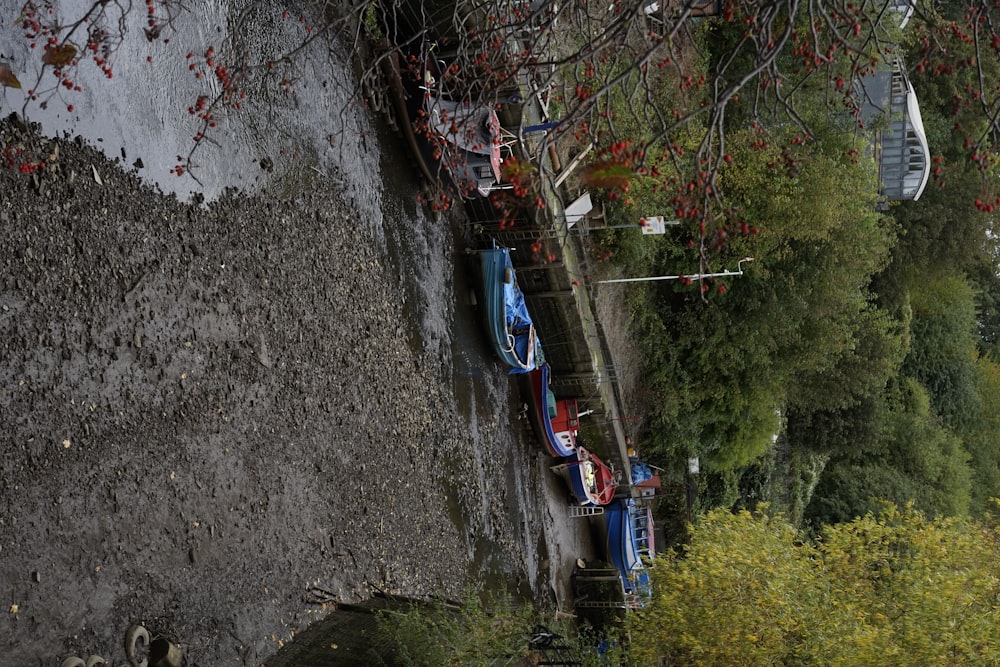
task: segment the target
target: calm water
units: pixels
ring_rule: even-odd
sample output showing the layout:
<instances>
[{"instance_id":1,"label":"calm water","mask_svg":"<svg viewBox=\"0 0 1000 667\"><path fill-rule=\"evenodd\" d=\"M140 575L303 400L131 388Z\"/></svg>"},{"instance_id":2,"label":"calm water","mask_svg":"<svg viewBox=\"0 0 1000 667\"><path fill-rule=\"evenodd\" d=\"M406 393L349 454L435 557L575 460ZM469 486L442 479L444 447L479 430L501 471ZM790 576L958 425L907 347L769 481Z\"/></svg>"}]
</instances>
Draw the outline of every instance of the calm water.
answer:
<instances>
[{"instance_id":1,"label":"calm water","mask_svg":"<svg viewBox=\"0 0 1000 667\"><path fill-rule=\"evenodd\" d=\"M140 175L183 199L196 192L210 199L228 187L253 189L266 183L272 175L260 167L262 158L274 162L273 174L280 174L290 161L313 161L331 183L342 183L373 200L378 198L379 155L369 120L354 103L353 78L343 49L318 39L306 48L300 67L288 75L294 86L295 95L251 83L241 109L228 112L210 136L218 143L203 146L196 156L198 182L189 177L178 178L170 173L178 155L187 155L200 126L188 110L200 95L214 96L221 88L215 75L197 79L188 66L210 47L216 51L215 63L264 63L298 44L305 32L295 17L284 19L278 10L250 11L248 2L196 2L197 14L182 11L161 33L161 39L150 42L143 37L144 17L138 10L126 16L127 33L113 56L113 79L108 79L92 61L85 61L73 76L83 91L61 91L28 104L27 113L51 134L78 134L128 166L141 159ZM28 90L34 86L41 59L40 49L31 49L20 27L5 19L0 26L0 55L7 59L23 85L23 90L6 89L5 111L21 108ZM80 14L92 3L88 0L63 0L57 4L65 21ZM38 90L51 87L51 76Z\"/></svg>"}]
</instances>

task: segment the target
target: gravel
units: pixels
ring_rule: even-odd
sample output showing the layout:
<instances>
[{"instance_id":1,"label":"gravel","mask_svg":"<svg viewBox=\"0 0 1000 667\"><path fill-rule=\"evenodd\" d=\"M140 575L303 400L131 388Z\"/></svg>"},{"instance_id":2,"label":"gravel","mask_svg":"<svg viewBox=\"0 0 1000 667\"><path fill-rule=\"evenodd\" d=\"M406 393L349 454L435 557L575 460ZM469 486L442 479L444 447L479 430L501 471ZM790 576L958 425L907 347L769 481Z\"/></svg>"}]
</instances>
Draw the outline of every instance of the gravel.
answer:
<instances>
[{"instance_id":1,"label":"gravel","mask_svg":"<svg viewBox=\"0 0 1000 667\"><path fill-rule=\"evenodd\" d=\"M308 189L291 199L231 194L206 206L189 205L158 192L78 140L44 140L12 118L0 123L0 149L17 164L0 170L0 395L4 446L0 466L0 597L0 641L6 665L54 665L67 655L97 654L118 661L126 628L138 622L185 645L193 665L255 665L324 611L321 600L358 601L374 589L416 595L459 595L474 557L471 537L486 534L516 578L527 567L524 544L540 539L549 512L531 513L522 527L509 508L481 501L507 482L509 465L529 465L536 494L550 484L532 444L474 462L440 374L440 363L414 344L398 294L399 281L370 229L336 192ZM461 530L452 516L456 501L444 492L455 487L469 524ZM21 173L15 166L44 161L35 173ZM499 428L512 428L502 405Z\"/></svg>"}]
</instances>

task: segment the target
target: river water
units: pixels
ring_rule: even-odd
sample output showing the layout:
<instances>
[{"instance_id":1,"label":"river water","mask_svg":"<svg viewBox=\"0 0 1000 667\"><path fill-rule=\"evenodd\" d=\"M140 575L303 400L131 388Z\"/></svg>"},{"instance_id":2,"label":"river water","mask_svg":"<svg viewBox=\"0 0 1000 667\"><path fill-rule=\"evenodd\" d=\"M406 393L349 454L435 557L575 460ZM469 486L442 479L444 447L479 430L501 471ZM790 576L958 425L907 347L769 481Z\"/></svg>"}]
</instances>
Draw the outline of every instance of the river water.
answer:
<instances>
[{"instance_id":1,"label":"river water","mask_svg":"<svg viewBox=\"0 0 1000 667\"><path fill-rule=\"evenodd\" d=\"M296 59L293 95L254 83L240 109L227 112L194 157L194 175L175 176L176 156L188 154L200 125L187 110L199 96L218 93L215 77L194 78L187 53L203 54L212 46L217 61L261 63L300 44L307 23L284 17L279 9L247 2L211 1L190 4L194 11L181 11L155 42L143 39L144 16L137 11L125 17L127 34L113 55L114 77L109 79L87 61L72 75L83 91L44 93L38 101L25 100L39 72L40 52L30 47L19 26L5 20L0 27L0 51L25 88L4 90L3 113L21 109L50 136L80 136L141 177L183 200L198 196L210 201L229 188L249 191L284 187L283 173L304 164L316 174L314 187L338 188L359 212L357 223L371 225L382 241L385 260L396 267L412 321L410 346L422 346L440 360L440 379L450 387L455 411L462 416L481 475L489 464L485 453L498 449L511 452L512 469L503 493L508 521L520 528L517 536L524 563L504 563L488 537L469 534L470 579L511 580L523 592L535 591L554 542L578 540L580 536L563 532L551 516L566 506L565 490L552 479L516 417L518 400L512 379L503 372L487 347L470 302L471 278L464 262L462 228L430 219L416 202L420 185L402 146L360 103L350 48L325 39L314 40ZM462 527L470 503L458 503L458 488L449 493L455 523ZM474 503L479 514L488 518L496 489L484 489ZM56 4L66 17L79 15L91 2L65 0ZM538 529L543 516L550 517L543 530Z\"/></svg>"},{"instance_id":2,"label":"river water","mask_svg":"<svg viewBox=\"0 0 1000 667\"><path fill-rule=\"evenodd\" d=\"M186 156L193 146L200 122L187 111L201 95L213 98L221 89L218 78L210 73L196 79L208 49L214 49L213 64L262 64L298 46L307 35L306 24L266 3L206 1L191 5L197 9L178 13L155 41L144 39L145 14L136 10L124 16L125 34L112 55L112 78L108 78L92 61L84 59L71 75L82 91L52 90L52 76L36 86L42 55L17 24L5 21L0 36L0 55L10 62L24 89L6 89L6 107L20 108L29 90L38 89L37 99L26 106L27 115L53 134L67 133L81 136L129 166L141 159L140 175L183 199L197 193L211 200L227 188L255 189L269 182L293 161L312 161L331 183L341 184L377 204L380 158L370 120L357 103L347 50L322 39L314 40L296 59L296 68L282 71L293 85L291 94L252 76L244 87L248 94L239 107L218 113L218 127L209 131L209 141L194 156L196 178L172 175L177 155ZM56 4L65 22L82 15L91 4L88 0L63 0ZM261 159L273 163L273 173L261 168Z\"/></svg>"}]
</instances>

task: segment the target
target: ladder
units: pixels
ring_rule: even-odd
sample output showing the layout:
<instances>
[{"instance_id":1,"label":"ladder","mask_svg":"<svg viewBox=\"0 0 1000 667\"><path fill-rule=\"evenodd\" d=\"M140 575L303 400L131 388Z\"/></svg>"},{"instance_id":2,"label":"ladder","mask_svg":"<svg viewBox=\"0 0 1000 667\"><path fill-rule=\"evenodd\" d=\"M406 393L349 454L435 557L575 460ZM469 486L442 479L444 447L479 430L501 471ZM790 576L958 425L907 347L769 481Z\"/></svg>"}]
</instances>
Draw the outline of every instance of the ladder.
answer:
<instances>
[{"instance_id":1,"label":"ladder","mask_svg":"<svg viewBox=\"0 0 1000 667\"><path fill-rule=\"evenodd\" d=\"M604 507L592 506L585 506L573 505L569 507L569 513L570 517L577 518L596 516L604 515Z\"/></svg>"},{"instance_id":2,"label":"ladder","mask_svg":"<svg viewBox=\"0 0 1000 667\"><path fill-rule=\"evenodd\" d=\"M575 603L575 606L581 608L612 609L628 609L628 604L624 601L598 600L586 600Z\"/></svg>"}]
</instances>

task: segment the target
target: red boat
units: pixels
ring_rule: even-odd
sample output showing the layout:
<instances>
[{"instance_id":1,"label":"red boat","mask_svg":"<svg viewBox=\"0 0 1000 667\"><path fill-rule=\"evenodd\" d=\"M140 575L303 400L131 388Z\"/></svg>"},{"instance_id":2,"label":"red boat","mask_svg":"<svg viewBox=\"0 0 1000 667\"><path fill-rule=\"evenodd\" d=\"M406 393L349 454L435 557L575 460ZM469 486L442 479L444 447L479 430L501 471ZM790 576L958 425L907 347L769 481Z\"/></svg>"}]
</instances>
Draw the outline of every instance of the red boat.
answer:
<instances>
[{"instance_id":1,"label":"red boat","mask_svg":"<svg viewBox=\"0 0 1000 667\"><path fill-rule=\"evenodd\" d=\"M591 452L578 445L573 455L561 458L559 464L552 466L552 470L566 479L577 502L584 506L603 506L609 504L614 498L617 486L617 480L613 470Z\"/></svg>"},{"instance_id":2,"label":"red boat","mask_svg":"<svg viewBox=\"0 0 1000 667\"><path fill-rule=\"evenodd\" d=\"M575 454L577 433L579 429L578 409L576 399L556 399L549 386L550 367L546 364L529 373L527 383L531 396L529 412L535 429L550 454L557 458L571 457Z\"/></svg>"}]
</instances>

